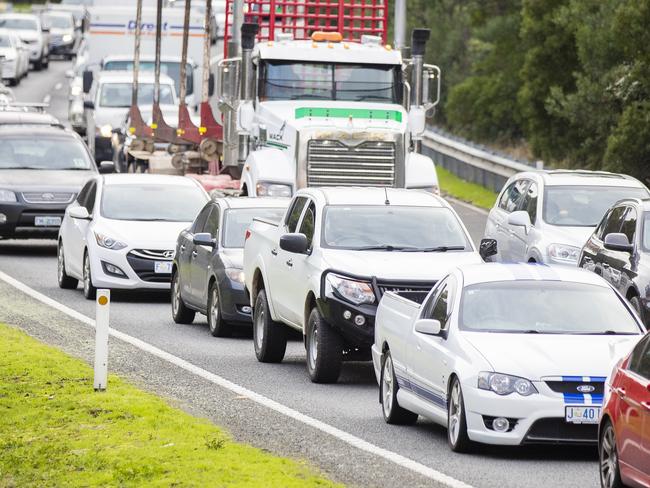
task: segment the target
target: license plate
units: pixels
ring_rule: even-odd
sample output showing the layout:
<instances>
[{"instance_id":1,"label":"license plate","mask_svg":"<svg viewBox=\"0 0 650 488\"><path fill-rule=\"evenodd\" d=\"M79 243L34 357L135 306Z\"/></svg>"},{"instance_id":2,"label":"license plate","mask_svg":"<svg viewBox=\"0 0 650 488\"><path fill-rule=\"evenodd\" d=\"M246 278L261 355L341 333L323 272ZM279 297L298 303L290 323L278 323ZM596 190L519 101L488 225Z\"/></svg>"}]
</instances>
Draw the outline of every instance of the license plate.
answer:
<instances>
[{"instance_id":1,"label":"license plate","mask_svg":"<svg viewBox=\"0 0 650 488\"><path fill-rule=\"evenodd\" d=\"M595 424L599 422L601 411L601 407L589 406L565 406L565 420L567 423L588 424Z\"/></svg>"},{"instance_id":2,"label":"license plate","mask_svg":"<svg viewBox=\"0 0 650 488\"><path fill-rule=\"evenodd\" d=\"M35 216L35 226L56 227L60 227L62 221L61 217L57 216Z\"/></svg>"},{"instance_id":3,"label":"license plate","mask_svg":"<svg viewBox=\"0 0 650 488\"><path fill-rule=\"evenodd\" d=\"M170 261L155 261L154 264L154 271L155 273L166 274L171 274L172 270L172 262Z\"/></svg>"}]
</instances>

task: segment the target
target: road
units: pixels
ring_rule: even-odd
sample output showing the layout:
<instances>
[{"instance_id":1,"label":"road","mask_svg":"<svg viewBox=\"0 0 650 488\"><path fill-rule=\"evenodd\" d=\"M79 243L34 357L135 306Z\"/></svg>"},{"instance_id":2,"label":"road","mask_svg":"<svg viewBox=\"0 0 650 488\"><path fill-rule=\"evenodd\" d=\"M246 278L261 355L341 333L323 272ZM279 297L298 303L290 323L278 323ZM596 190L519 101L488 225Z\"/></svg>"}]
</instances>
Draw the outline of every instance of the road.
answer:
<instances>
[{"instance_id":1,"label":"road","mask_svg":"<svg viewBox=\"0 0 650 488\"><path fill-rule=\"evenodd\" d=\"M199 315L191 326L176 325L172 322L168 295L114 294L111 311L111 327L125 333L276 402L393 453L398 454L474 487L540 487L557 486L581 488L598 485L596 451L592 448L557 447L511 448L481 447L473 455L456 455L447 448L445 429L421 419L414 427L397 427L384 424L378 402L378 392L371 363L345 363L338 385L316 385L309 382L305 366L305 351L300 341L290 342L284 362L275 366L256 362L249 330L242 330L233 338L217 339L210 337L205 318ZM243 418L238 411L212 413L201 401L205 385L193 389L191 378L175 386L166 385L166 396L179 399L184 407L218 422L235 435L277 452L304 456L338 480L362 486L440 486L398 467L353 448L327 447L328 436L318 438L323 447L306 446L317 438L296 431L285 417L262 413L261 417ZM54 242L40 241L24 242L0 241L0 270L50 298L88 317L94 318L94 302L85 301L80 291L59 290L56 280L56 251ZM65 121L67 62L51 62L49 70L43 73L33 73L14 91L20 101L41 101L49 94L53 114ZM0 320L27 324L25 308L38 307L34 304L19 306L23 299L2 285L0 304ZM152 361L146 354L131 354L128 358L120 357L121 370L148 389L154 388L146 373ZM485 214L465 205L454 204L476 242L483 233ZM66 325L52 334L53 340L70 348L76 343L72 335L63 341ZM254 430L268 430L267 415L274 418L272 432L258 442ZM31 319L47 326L47 311L35 312ZM376 476L367 475L368 471L376 470Z\"/></svg>"}]
</instances>

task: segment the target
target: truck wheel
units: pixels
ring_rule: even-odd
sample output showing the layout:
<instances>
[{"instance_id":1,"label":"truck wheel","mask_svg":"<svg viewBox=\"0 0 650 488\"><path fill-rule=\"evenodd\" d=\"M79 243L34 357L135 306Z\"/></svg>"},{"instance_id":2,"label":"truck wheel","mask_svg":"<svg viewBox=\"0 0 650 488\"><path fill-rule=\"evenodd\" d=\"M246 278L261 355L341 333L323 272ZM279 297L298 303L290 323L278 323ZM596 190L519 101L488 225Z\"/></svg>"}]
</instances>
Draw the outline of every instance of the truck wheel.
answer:
<instances>
[{"instance_id":1,"label":"truck wheel","mask_svg":"<svg viewBox=\"0 0 650 488\"><path fill-rule=\"evenodd\" d=\"M287 342L287 337L286 330L282 324L273 321L270 314L267 297L264 289L259 291L255 304L253 324L253 339L256 356L259 362L274 363L278 363L282 361L285 354Z\"/></svg>"},{"instance_id":2,"label":"truck wheel","mask_svg":"<svg viewBox=\"0 0 650 488\"><path fill-rule=\"evenodd\" d=\"M447 425L448 443L452 451L462 453L470 452L472 447L472 443L468 436L467 431L466 413L464 403L461 386L457 377L455 377L452 383L448 403L448 420Z\"/></svg>"},{"instance_id":3,"label":"truck wheel","mask_svg":"<svg viewBox=\"0 0 650 488\"><path fill-rule=\"evenodd\" d=\"M382 411L385 421L390 424L401 425L412 425L418 420L418 414L405 409L400 406L397 399L397 392L399 388L390 351L387 351L385 355L381 374L380 385Z\"/></svg>"},{"instance_id":4,"label":"truck wheel","mask_svg":"<svg viewBox=\"0 0 650 488\"><path fill-rule=\"evenodd\" d=\"M308 322L307 339L307 368L311 381L315 383L335 383L338 379L341 371L343 343L340 334L325 321L316 307L311 310Z\"/></svg>"},{"instance_id":5,"label":"truck wheel","mask_svg":"<svg viewBox=\"0 0 650 488\"><path fill-rule=\"evenodd\" d=\"M195 317L195 312L187 307L184 303L181 296L181 287L179 274L177 270L173 275L172 280L172 294L171 292L172 317L175 323L180 324L191 324Z\"/></svg>"},{"instance_id":6,"label":"truck wheel","mask_svg":"<svg viewBox=\"0 0 650 488\"><path fill-rule=\"evenodd\" d=\"M63 289L76 289L78 285L78 280L67 275L65 268L64 254L63 250L63 246L61 243L58 248L58 261L57 259L58 275L57 273L59 287Z\"/></svg>"},{"instance_id":7,"label":"truck wheel","mask_svg":"<svg viewBox=\"0 0 650 488\"><path fill-rule=\"evenodd\" d=\"M211 284L209 292L207 308L208 316L208 323L211 335L215 337L226 337L230 335L232 331L230 325L223 319L221 311L218 288L216 282Z\"/></svg>"}]
</instances>

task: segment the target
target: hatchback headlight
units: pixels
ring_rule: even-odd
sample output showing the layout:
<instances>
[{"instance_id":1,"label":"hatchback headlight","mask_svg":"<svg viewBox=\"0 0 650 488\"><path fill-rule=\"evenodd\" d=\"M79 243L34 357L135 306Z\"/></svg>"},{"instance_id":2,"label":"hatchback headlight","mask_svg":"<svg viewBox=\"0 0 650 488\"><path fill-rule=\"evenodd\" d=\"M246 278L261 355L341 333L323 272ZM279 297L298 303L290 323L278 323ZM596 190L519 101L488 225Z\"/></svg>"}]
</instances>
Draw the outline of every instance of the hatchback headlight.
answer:
<instances>
[{"instance_id":1,"label":"hatchback headlight","mask_svg":"<svg viewBox=\"0 0 650 488\"><path fill-rule=\"evenodd\" d=\"M100 233L94 232L98 246L108 249L113 250L119 250L123 249L128 246L124 243L116 240L110 237Z\"/></svg>"},{"instance_id":2,"label":"hatchback headlight","mask_svg":"<svg viewBox=\"0 0 650 488\"><path fill-rule=\"evenodd\" d=\"M524 378L499 373L487 372L481 372L478 376L478 388L480 389L492 391L500 395L507 395L515 392L522 396L528 396L538 392L532 382Z\"/></svg>"},{"instance_id":3,"label":"hatchback headlight","mask_svg":"<svg viewBox=\"0 0 650 488\"><path fill-rule=\"evenodd\" d=\"M245 279L244 271L242 269L234 268L229 268L224 271L230 280L242 284L244 283Z\"/></svg>"},{"instance_id":4,"label":"hatchback headlight","mask_svg":"<svg viewBox=\"0 0 650 488\"><path fill-rule=\"evenodd\" d=\"M62 37L62 41L65 43L71 42L73 38L71 34L64 34Z\"/></svg>"},{"instance_id":5,"label":"hatchback headlight","mask_svg":"<svg viewBox=\"0 0 650 488\"><path fill-rule=\"evenodd\" d=\"M13 191L0 189L0 202L8 202L12 203L17 202L17 198L15 193Z\"/></svg>"},{"instance_id":6,"label":"hatchback headlight","mask_svg":"<svg viewBox=\"0 0 650 488\"><path fill-rule=\"evenodd\" d=\"M256 187L257 192L257 196L278 197L291 197L292 193L292 187L289 185L275 183L265 182L259 182Z\"/></svg>"},{"instance_id":7,"label":"hatchback headlight","mask_svg":"<svg viewBox=\"0 0 650 488\"><path fill-rule=\"evenodd\" d=\"M560 262L573 263L577 263L581 250L580 248L573 246L561 244L550 244L547 250L549 255L552 259Z\"/></svg>"},{"instance_id":8,"label":"hatchback headlight","mask_svg":"<svg viewBox=\"0 0 650 488\"><path fill-rule=\"evenodd\" d=\"M365 303L371 304L375 302L376 298L374 292L370 283L365 281L355 280L334 274L330 273L326 277L327 284L343 298L357 305Z\"/></svg>"}]
</instances>

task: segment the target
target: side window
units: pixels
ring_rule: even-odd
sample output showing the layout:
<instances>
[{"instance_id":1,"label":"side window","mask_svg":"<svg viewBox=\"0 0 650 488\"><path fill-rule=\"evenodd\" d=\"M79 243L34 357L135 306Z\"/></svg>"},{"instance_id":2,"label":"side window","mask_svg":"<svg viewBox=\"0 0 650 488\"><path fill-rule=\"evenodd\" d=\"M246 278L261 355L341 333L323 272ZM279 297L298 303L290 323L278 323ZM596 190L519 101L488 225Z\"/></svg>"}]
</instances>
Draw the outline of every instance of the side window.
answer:
<instances>
[{"instance_id":1,"label":"side window","mask_svg":"<svg viewBox=\"0 0 650 488\"><path fill-rule=\"evenodd\" d=\"M206 222L209 214L212 208L212 206L209 202L201 211L195 220L191 228L191 231L193 234L202 232Z\"/></svg>"},{"instance_id":2,"label":"side window","mask_svg":"<svg viewBox=\"0 0 650 488\"><path fill-rule=\"evenodd\" d=\"M432 314L436 301L436 299L439 294L439 290L445 287L447 282L448 278L443 278L443 280L438 282L434 287L432 293L429 294L425 302L422 307L422 311L421 318L426 319L432 318Z\"/></svg>"},{"instance_id":3,"label":"side window","mask_svg":"<svg viewBox=\"0 0 650 488\"><path fill-rule=\"evenodd\" d=\"M607 234L620 232L624 214L627 207L623 206L615 208L611 211L603 229L603 239Z\"/></svg>"},{"instance_id":4,"label":"side window","mask_svg":"<svg viewBox=\"0 0 650 488\"><path fill-rule=\"evenodd\" d=\"M650 335L648 335L638 343L635 347L630 358L628 369L633 372L640 375L645 378L650 379Z\"/></svg>"},{"instance_id":5,"label":"side window","mask_svg":"<svg viewBox=\"0 0 650 488\"><path fill-rule=\"evenodd\" d=\"M300 218L303 209L307 201L306 197L297 197L294 201L288 214L285 222L288 232L292 233L296 231L296 227Z\"/></svg>"},{"instance_id":6,"label":"side window","mask_svg":"<svg viewBox=\"0 0 650 488\"><path fill-rule=\"evenodd\" d=\"M536 182L531 182L523 198L521 206L521 210L526 211L529 215L531 223L534 225L536 221L537 210L538 196L538 186Z\"/></svg>"},{"instance_id":7,"label":"side window","mask_svg":"<svg viewBox=\"0 0 650 488\"><path fill-rule=\"evenodd\" d=\"M89 214L92 214L95 204L97 188L96 182L93 181L90 187L87 195L83 204L86 208Z\"/></svg>"},{"instance_id":8,"label":"side window","mask_svg":"<svg viewBox=\"0 0 650 488\"><path fill-rule=\"evenodd\" d=\"M505 189L500 198L498 204L499 208L506 210L509 195L512 190L513 189L516 182L513 182Z\"/></svg>"},{"instance_id":9,"label":"side window","mask_svg":"<svg viewBox=\"0 0 650 488\"><path fill-rule=\"evenodd\" d=\"M604 238L604 230L607 224L611 210L608 210L597 227L594 233L597 238L601 240L605 239Z\"/></svg>"},{"instance_id":10,"label":"side window","mask_svg":"<svg viewBox=\"0 0 650 488\"><path fill-rule=\"evenodd\" d=\"M220 214L220 210L218 206L213 206L211 211L204 226L203 232L210 233L213 239L217 239L218 235L219 222Z\"/></svg>"},{"instance_id":11,"label":"side window","mask_svg":"<svg viewBox=\"0 0 650 488\"><path fill-rule=\"evenodd\" d=\"M91 180L86 183L81 190L77 196L76 200L79 205L84 206L85 206L85 202L89 191L91 186L94 182L95 181Z\"/></svg>"},{"instance_id":12,"label":"side window","mask_svg":"<svg viewBox=\"0 0 650 488\"><path fill-rule=\"evenodd\" d=\"M315 205L312 201L308 207L305 213L300 227L299 232L305 234L309 243L310 243L309 248L311 250L313 246L313 242L316 213Z\"/></svg>"},{"instance_id":13,"label":"side window","mask_svg":"<svg viewBox=\"0 0 650 488\"><path fill-rule=\"evenodd\" d=\"M448 320L452 310L453 294L452 296L454 280L452 276L447 282L441 285L441 287L432 303L427 307L429 308L422 317L437 320L441 323L441 330L446 330L448 327Z\"/></svg>"},{"instance_id":14,"label":"side window","mask_svg":"<svg viewBox=\"0 0 650 488\"><path fill-rule=\"evenodd\" d=\"M622 226L620 232L626 235L629 242L633 244L635 243L635 239L637 220L637 210L633 207L628 207L623 218Z\"/></svg>"},{"instance_id":15,"label":"side window","mask_svg":"<svg viewBox=\"0 0 650 488\"><path fill-rule=\"evenodd\" d=\"M521 198L524 193L529 182L524 179L519 179L509 185L508 187L502 195L499 202L499 207L510 213L516 210Z\"/></svg>"}]
</instances>

